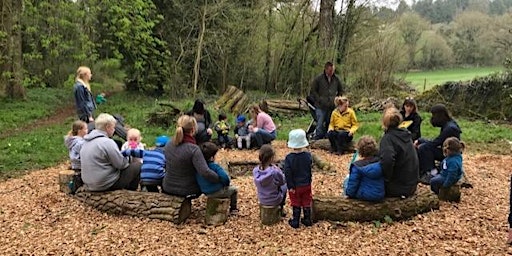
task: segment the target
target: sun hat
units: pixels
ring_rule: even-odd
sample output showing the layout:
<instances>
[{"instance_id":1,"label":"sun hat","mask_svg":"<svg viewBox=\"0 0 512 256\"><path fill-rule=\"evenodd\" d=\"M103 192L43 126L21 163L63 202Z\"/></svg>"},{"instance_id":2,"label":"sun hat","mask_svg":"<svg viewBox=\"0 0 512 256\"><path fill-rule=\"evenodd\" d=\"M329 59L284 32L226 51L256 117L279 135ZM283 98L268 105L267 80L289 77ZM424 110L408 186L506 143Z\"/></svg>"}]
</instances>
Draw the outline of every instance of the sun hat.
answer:
<instances>
[{"instance_id":1,"label":"sun hat","mask_svg":"<svg viewBox=\"0 0 512 256\"><path fill-rule=\"evenodd\" d=\"M305 131L301 129L295 129L289 132L288 147L293 149L304 148L308 146L309 146L309 144L307 140Z\"/></svg>"},{"instance_id":2,"label":"sun hat","mask_svg":"<svg viewBox=\"0 0 512 256\"><path fill-rule=\"evenodd\" d=\"M244 115L240 115L238 116L236 122L237 120L237 123L241 122L245 122L246 120L245 116Z\"/></svg>"},{"instance_id":3,"label":"sun hat","mask_svg":"<svg viewBox=\"0 0 512 256\"><path fill-rule=\"evenodd\" d=\"M155 141L155 145L158 147L162 147L166 145L169 140L169 137L164 135L160 136L158 136Z\"/></svg>"}]
</instances>

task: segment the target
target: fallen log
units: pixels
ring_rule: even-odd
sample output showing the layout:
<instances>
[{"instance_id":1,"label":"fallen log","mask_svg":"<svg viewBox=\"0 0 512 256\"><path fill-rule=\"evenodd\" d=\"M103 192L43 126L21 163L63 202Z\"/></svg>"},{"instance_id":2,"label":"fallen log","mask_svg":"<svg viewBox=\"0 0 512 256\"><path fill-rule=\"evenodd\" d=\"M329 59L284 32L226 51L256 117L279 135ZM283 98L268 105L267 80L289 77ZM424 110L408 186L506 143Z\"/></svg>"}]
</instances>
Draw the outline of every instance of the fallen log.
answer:
<instances>
[{"instance_id":1,"label":"fallen log","mask_svg":"<svg viewBox=\"0 0 512 256\"><path fill-rule=\"evenodd\" d=\"M216 101L215 106L217 108L219 108L225 105L226 102L230 99L231 99L232 95L238 91L240 90L234 86L229 86L220 98Z\"/></svg>"},{"instance_id":2,"label":"fallen log","mask_svg":"<svg viewBox=\"0 0 512 256\"><path fill-rule=\"evenodd\" d=\"M265 100L265 101L268 106L268 107L272 107L280 109L286 109L300 111L307 111L309 110L308 107L301 104L296 100L295 101L289 100Z\"/></svg>"},{"instance_id":3,"label":"fallen log","mask_svg":"<svg viewBox=\"0 0 512 256\"><path fill-rule=\"evenodd\" d=\"M245 95L243 91L237 89L237 90L225 104L222 108L224 111L228 112L232 112L232 109L239 100L243 98L244 94Z\"/></svg>"},{"instance_id":4,"label":"fallen log","mask_svg":"<svg viewBox=\"0 0 512 256\"><path fill-rule=\"evenodd\" d=\"M318 140L314 140L310 142L310 147L313 149L320 149L324 150L329 151L331 150L331 146L329 140L327 139L322 139ZM348 146L347 151L344 153L354 153L355 151L355 149L354 142L351 142Z\"/></svg>"},{"instance_id":5,"label":"fallen log","mask_svg":"<svg viewBox=\"0 0 512 256\"><path fill-rule=\"evenodd\" d=\"M439 200L437 196L431 192L429 188L424 187L420 187L415 195L405 199L397 198L387 198L383 201L378 203L369 202L346 198L341 196L323 197L317 197L313 198L313 215L316 220L349 221L361 221L361 222L377 220L381 220L388 216L395 220L407 219L421 213L428 212L439 208Z\"/></svg>"},{"instance_id":6,"label":"fallen log","mask_svg":"<svg viewBox=\"0 0 512 256\"><path fill-rule=\"evenodd\" d=\"M248 99L247 95L244 94L240 100L231 108L231 112L235 114L239 114L245 112L249 103L249 99Z\"/></svg>"},{"instance_id":7,"label":"fallen log","mask_svg":"<svg viewBox=\"0 0 512 256\"><path fill-rule=\"evenodd\" d=\"M100 211L105 212L110 214L125 215L170 221L176 224L184 222L189 216L191 212L191 200L182 197L172 196L160 193L131 191L127 190L120 190L104 192L92 192L79 189L75 195L78 200Z\"/></svg>"}]
</instances>

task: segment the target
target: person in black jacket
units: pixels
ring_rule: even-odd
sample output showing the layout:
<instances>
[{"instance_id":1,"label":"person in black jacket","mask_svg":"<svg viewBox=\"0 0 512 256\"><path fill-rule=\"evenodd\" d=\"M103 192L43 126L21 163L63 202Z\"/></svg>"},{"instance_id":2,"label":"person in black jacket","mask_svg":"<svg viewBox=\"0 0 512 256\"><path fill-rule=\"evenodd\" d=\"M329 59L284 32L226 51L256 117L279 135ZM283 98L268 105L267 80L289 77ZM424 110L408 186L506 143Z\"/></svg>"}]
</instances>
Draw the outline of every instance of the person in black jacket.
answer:
<instances>
[{"instance_id":1,"label":"person in black jacket","mask_svg":"<svg viewBox=\"0 0 512 256\"><path fill-rule=\"evenodd\" d=\"M197 130L195 136L196 142L198 145L206 142L211 141L213 130L211 129L212 123L211 115L205 106L205 102L200 99L196 99L193 106L192 110L186 113L186 114L195 118L198 125Z\"/></svg>"},{"instance_id":2,"label":"person in black jacket","mask_svg":"<svg viewBox=\"0 0 512 256\"><path fill-rule=\"evenodd\" d=\"M406 121L408 121L412 122L411 124L407 126L407 131L408 129L411 133L412 140L415 141L421 137L421 125L422 119L420 115L418 114L416 101L412 98L411 97L407 97L404 101L401 108L400 112L402 115L404 123Z\"/></svg>"},{"instance_id":3,"label":"person in black jacket","mask_svg":"<svg viewBox=\"0 0 512 256\"><path fill-rule=\"evenodd\" d=\"M379 153L381 166L385 181L385 189L386 197L408 197L414 195L416 190L419 177L419 164L418 157L414 149L413 143L411 139L411 135L407 130L398 127L402 121L402 116L396 108L389 108L384 113L382 121L385 132L380 142Z\"/></svg>"},{"instance_id":4,"label":"person in black jacket","mask_svg":"<svg viewBox=\"0 0 512 256\"><path fill-rule=\"evenodd\" d=\"M343 96L343 87L341 82L334 73L335 69L333 63L327 62L324 67L324 72L316 77L313 81L311 86L310 97L308 97L312 102L315 108L315 113L317 122L314 139L316 140L325 138L330 119L330 115L335 108L334 101L335 96Z\"/></svg>"},{"instance_id":5,"label":"person in black jacket","mask_svg":"<svg viewBox=\"0 0 512 256\"><path fill-rule=\"evenodd\" d=\"M424 138L420 138L413 143L417 149L420 167L420 180L422 183L429 184L431 178L437 174L437 170L435 165L435 161L442 161L444 158L442 147L445 140L450 137L455 137L460 140L460 135L462 132L458 124L452 117L449 112L443 104L437 104L432 107L430 111L432 115L430 122L431 122L432 126L441 128L440 133L434 140L428 140Z\"/></svg>"}]
</instances>

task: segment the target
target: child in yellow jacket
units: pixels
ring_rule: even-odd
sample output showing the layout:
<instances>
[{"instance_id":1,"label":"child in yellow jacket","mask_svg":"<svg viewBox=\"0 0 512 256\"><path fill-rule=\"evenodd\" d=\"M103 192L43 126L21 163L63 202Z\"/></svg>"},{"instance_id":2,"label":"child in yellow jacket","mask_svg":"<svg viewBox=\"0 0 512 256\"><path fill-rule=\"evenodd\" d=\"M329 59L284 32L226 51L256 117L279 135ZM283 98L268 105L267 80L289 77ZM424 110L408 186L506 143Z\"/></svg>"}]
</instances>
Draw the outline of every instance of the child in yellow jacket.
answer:
<instances>
[{"instance_id":1,"label":"child in yellow jacket","mask_svg":"<svg viewBox=\"0 0 512 256\"><path fill-rule=\"evenodd\" d=\"M357 118L353 109L349 107L349 101L347 97L343 96L339 96L335 98L334 102L337 108L332 112L327 135L331 145L331 152L340 155L345 151L347 151L349 143L352 141L355 133L359 127L358 123Z\"/></svg>"}]
</instances>

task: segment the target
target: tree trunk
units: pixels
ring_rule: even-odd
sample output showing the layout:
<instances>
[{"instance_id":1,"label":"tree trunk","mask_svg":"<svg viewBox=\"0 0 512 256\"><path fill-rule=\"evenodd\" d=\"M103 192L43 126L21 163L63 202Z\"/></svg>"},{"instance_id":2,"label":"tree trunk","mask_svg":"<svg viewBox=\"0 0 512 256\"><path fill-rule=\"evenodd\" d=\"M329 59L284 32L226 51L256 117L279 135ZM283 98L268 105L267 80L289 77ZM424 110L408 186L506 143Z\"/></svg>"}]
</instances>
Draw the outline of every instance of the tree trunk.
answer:
<instances>
[{"instance_id":1,"label":"tree trunk","mask_svg":"<svg viewBox=\"0 0 512 256\"><path fill-rule=\"evenodd\" d=\"M439 195L438 196L441 201L455 202L459 203L461 198L461 194L460 190L461 186L459 184L455 184L455 185L445 188L441 187L439 191Z\"/></svg>"},{"instance_id":2,"label":"tree trunk","mask_svg":"<svg viewBox=\"0 0 512 256\"><path fill-rule=\"evenodd\" d=\"M232 95L238 91L240 90L234 86L229 86L225 92L223 94L216 102L215 106L218 108L219 108L225 105L225 104L232 96Z\"/></svg>"},{"instance_id":3,"label":"tree trunk","mask_svg":"<svg viewBox=\"0 0 512 256\"><path fill-rule=\"evenodd\" d=\"M233 94L231 98L227 101L223 108L223 110L227 112L231 112L232 107L234 107L239 100L243 98L244 94L245 95L243 91L239 90L234 94Z\"/></svg>"},{"instance_id":4,"label":"tree trunk","mask_svg":"<svg viewBox=\"0 0 512 256\"><path fill-rule=\"evenodd\" d=\"M177 224L184 222L189 216L191 212L191 200L180 197L167 195L162 193L142 192L124 190L120 190L105 192L93 192L78 190L76 195L77 199L87 204L100 211L112 214L126 215L171 221Z\"/></svg>"},{"instance_id":5,"label":"tree trunk","mask_svg":"<svg viewBox=\"0 0 512 256\"><path fill-rule=\"evenodd\" d=\"M320 47L325 50L329 50L332 45L334 32L334 12L335 0L321 0L320 5L319 29L319 39ZM323 56L326 57L328 56Z\"/></svg>"},{"instance_id":6,"label":"tree trunk","mask_svg":"<svg viewBox=\"0 0 512 256\"><path fill-rule=\"evenodd\" d=\"M208 225L220 225L224 224L227 220L228 216L228 212L230 205L230 199L228 198L229 199L211 198L210 197L207 199L205 219L205 223Z\"/></svg>"},{"instance_id":7,"label":"tree trunk","mask_svg":"<svg viewBox=\"0 0 512 256\"><path fill-rule=\"evenodd\" d=\"M383 202L375 203L339 197L317 197L313 199L313 203L314 219L319 220L346 221L363 221L381 220L388 216L395 220L406 219L421 213L428 212L435 209L439 209L439 198L426 187L420 187L415 195L411 197L403 199L397 198L386 198Z\"/></svg>"},{"instance_id":8,"label":"tree trunk","mask_svg":"<svg viewBox=\"0 0 512 256\"><path fill-rule=\"evenodd\" d=\"M279 222L281 219L282 212L281 211L280 206L267 206L259 204L260 214L260 219L262 224L265 225L272 225Z\"/></svg>"},{"instance_id":9,"label":"tree trunk","mask_svg":"<svg viewBox=\"0 0 512 256\"><path fill-rule=\"evenodd\" d=\"M72 181L75 174L76 173L72 170L64 170L59 172L58 180L60 191L65 193L66 194L71 194L72 192L70 186L70 182Z\"/></svg>"},{"instance_id":10,"label":"tree trunk","mask_svg":"<svg viewBox=\"0 0 512 256\"><path fill-rule=\"evenodd\" d=\"M346 10L346 12L342 15L340 12L341 18L340 16L341 23L338 29L336 34L338 35L337 44L337 58L336 62L341 65L344 64L347 53L349 46L350 39L353 37L355 28L358 23L360 19L360 15L356 11L356 6L355 4L356 0L348 0L348 4Z\"/></svg>"},{"instance_id":11,"label":"tree trunk","mask_svg":"<svg viewBox=\"0 0 512 256\"><path fill-rule=\"evenodd\" d=\"M331 146L329 140L327 139L320 139L318 140L313 141L310 143L310 147L313 149L320 149L328 151L331 150ZM352 153L355 151L354 142L352 142L348 145L347 152L344 153Z\"/></svg>"},{"instance_id":12,"label":"tree trunk","mask_svg":"<svg viewBox=\"0 0 512 256\"><path fill-rule=\"evenodd\" d=\"M196 51L196 56L194 66L194 72L193 89L194 94L196 94L198 89L198 84L200 69L201 58L203 44L204 40L204 36L206 28L206 16L207 4L207 0L205 0L204 5L203 12L202 12L200 28L198 38L198 43Z\"/></svg>"},{"instance_id":13,"label":"tree trunk","mask_svg":"<svg viewBox=\"0 0 512 256\"><path fill-rule=\"evenodd\" d=\"M268 6L267 35L267 39L265 67L264 71L265 79L265 91L269 91L271 87L270 69L271 63L271 55L272 23L272 14L273 2L272 0L268 0Z\"/></svg>"}]
</instances>

